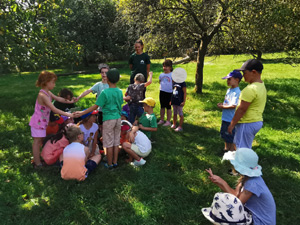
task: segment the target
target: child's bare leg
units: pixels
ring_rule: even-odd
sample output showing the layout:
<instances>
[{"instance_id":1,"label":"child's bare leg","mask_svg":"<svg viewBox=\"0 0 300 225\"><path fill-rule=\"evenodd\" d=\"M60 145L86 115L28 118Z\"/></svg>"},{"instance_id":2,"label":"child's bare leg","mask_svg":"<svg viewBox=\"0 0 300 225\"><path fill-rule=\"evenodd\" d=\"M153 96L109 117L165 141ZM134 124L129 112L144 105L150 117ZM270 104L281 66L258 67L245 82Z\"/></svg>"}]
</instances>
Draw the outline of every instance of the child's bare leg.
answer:
<instances>
[{"instance_id":1,"label":"child's bare leg","mask_svg":"<svg viewBox=\"0 0 300 225\"><path fill-rule=\"evenodd\" d=\"M113 164L117 164L119 151L119 146L113 146Z\"/></svg>"},{"instance_id":2,"label":"child's bare leg","mask_svg":"<svg viewBox=\"0 0 300 225\"><path fill-rule=\"evenodd\" d=\"M177 120L177 114L174 114L173 117L173 125L176 126Z\"/></svg>"},{"instance_id":3,"label":"child's bare leg","mask_svg":"<svg viewBox=\"0 0 300 225\"><path fill-rule=\"evenodd\" d=\"M43 138L34 137L33 140L32 150L33 154L33 158L34 162L36 165L40 165L41 164L40 155L40 146L41 148Z\"/></svg>"},{"instance_id":4,"label":"child's bare leg","mask_svg":"<svg viewBox=\"0 0 300 225\"><path fill-rule=\"evenodd\" d=\"M160 120L163 121L164 121L165 109L166 108L161 108L160 111Z\"/></svg>"},{"instance_id":5,"label":"child's bare leg","mask_svg":"<svg viewBox=\"0 0 300 225\"><path fill-rule=\"evenodd\" d=\"M233 143L229 143L228 150L231 151L235 151L235 144Z\"/></svg>"},{"instance_id":6,"label":"child's bare leg","mask_svg":"<svg viewBox=\"0 0 300 225\"><path fill-rule=\"evenodd\" d=\"M229 147L230 143L225 142L224 146L224 150L229 150Z\"/></svg>"},{"instance_id":7,"label":"child's bare leg","mask_svg":"<svg viewBox=\"0 0 300 225\"><path fill-rule=\"evenodd\" d=\"M94 160L92 161L96 162L96 164L100 164L99 163L101 159L101 155L99 154L100 155L95 155L88 160Z\"/></svg>"},{"instance_id":8,"label":"child's bare leg","mask_svg":"<svg viewBox=\"0 0 300 225\"><path fill-rule=\"evenodd\" d=\"M107 163L109 166L112 165L113 157L113 147L108 147L107 149L106 147L107 155Z\"/></svg>"},{"instance_id":9,"label":"child's bare leg","mask_svg":"<svg viewBox=\"0 0 300 225\"><path fill-rule=\"evenodd\" d=\"M141 157L136 154L131 148L131 144L129 142L125 142L124 144L123 142L123 148L127 154L131 157L131 162L132 160L133 159L134 159L138 161L139 161Z\"/></svg>"},{"instance_id":10,"label":"child's bare leg","mask_svg":"<svg viewBox=\"0 0 300 225\"><path fill-rule=\"evenodd\" d=\"M169 121L170 122L172 114L172 113L171 109L167 109L167 121Z\"/></svg>"},{"instance_id":11,"label":"child's bare leg","mask_svg":"<svg viewBox=\"0 0 300 225\"><path fill-rule=\"evenodd\" d=\"M180 116L180 119L179 126L182 128L184 120L184 116Z\"/></svg>"}]
</instances>

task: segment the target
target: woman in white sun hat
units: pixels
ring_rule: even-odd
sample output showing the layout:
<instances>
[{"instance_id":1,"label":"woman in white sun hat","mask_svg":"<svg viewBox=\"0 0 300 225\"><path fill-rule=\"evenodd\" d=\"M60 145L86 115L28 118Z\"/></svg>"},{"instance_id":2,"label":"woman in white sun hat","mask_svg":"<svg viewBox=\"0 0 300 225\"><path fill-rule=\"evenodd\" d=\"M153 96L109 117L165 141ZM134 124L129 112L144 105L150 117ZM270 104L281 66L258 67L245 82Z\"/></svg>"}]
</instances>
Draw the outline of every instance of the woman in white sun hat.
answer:
<instances>
[{"instance_id":1,"label":"woman in white sun hat","mask_svg":"<svg viewBox=\"0 0 300 225\"><path fill-rule=\"evenodd\" d=\"M271 193L261 176L262 174L261 170L262 168L258 163L258 157L256 153L251 149L245 148L237 149L234 159L230 161L234 168L241 176L235 189L231 188L226 181L224 181L220 176L214 175L211 169L205 170L210 174L209 179L214 183L220 187L222 191L233 195L237 197L245 207L246 211L248 210L252 215L253 224L274 225L276 224L276 207L275 202ZM233 222L228 221L223 218L223 222L217 219L220 217L214 217L213 208L211 208L210 214L211 221L213 220L215 224L232 224ZM252 224L250 223L235 223L236 224ZM204 211L203 215L207 215ZM220 212L218 215L220 216ZM216 218L216 220L212 219Z\"/></svg>"}]
</instances>

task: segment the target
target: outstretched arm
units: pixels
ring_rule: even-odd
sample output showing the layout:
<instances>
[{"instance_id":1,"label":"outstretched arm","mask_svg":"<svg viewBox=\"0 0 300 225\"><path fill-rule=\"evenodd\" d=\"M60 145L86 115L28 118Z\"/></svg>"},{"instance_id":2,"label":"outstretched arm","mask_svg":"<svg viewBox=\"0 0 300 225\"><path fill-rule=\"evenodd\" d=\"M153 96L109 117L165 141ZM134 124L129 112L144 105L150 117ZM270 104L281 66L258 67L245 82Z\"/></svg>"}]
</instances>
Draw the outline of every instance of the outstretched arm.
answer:
<instances>
[{"instance_id":1,"label":"outstretched arm","mask_svg":"<svg viewBox=\"0 0 300 225\"><path fill-rule=\"evenodd\" d=\"M145 87L149 86L152 82L153 72L151 72L153 71L149 72L149 80L145 83Z\"/></svg>"},{"instance_id":2,"label":"outstretched arm","mask_svg":"<svg viewBox=\"0 0 300 225\"><path fill-rule=\"evenodd\" d=\"M77 101L82 98L86 96L87 95L93 91L90 89L89 89L87 90L82 93L77 97Z\"/></svg>"},{"instance_id":3,"label":"outstretched arm","mask_svg":"<svg viewBox=\"0 0 300 225\"><path fill-rule=\"evenodd\" d=\"M48 96L47 96L43 93L39 93L38 97L41 101L41 105L44 105L51 109L54 113L58 113L58 114L70 117L74 117L73 116L71 113L65 112L59 109L58 109L53 105Z\"/></svg>"},{"instance_id":4,"label":"outstretched arm","mask_svg":"<svg viewBox=\"0 0 300 225\"><path fill-rule=\"evenodd\" d=\"M77 102L77 99L75 98L74 97L71 101L67 99L54 95L53 93L49 91L49 93L52 99L53 99L59 102L64 103L71 104Z\"/></svg>"}]
</instances>

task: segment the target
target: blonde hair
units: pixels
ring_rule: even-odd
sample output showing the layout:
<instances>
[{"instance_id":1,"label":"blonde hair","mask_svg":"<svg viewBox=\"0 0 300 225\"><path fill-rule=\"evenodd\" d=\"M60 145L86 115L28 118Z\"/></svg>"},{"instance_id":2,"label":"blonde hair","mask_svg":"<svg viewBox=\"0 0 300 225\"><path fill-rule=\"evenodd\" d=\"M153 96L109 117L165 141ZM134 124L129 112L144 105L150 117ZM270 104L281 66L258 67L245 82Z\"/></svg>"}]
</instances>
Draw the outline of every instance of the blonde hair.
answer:
<instances>
[{"instance_id":1,"label":"blonde hair","mask_svg":"<svg viewBox=\"0 0 300 225\"><path fill-rule=\"evenodd\" d=\"M78 134L79 136L82 132L81 129L77 126L73 125L73 126L68 127L66 131L66 136L70 143L71 143L77 140L78 138Z\"/></svg>"},{"instance_id":2,"label":"blonde hair","mask_svg":"<svg viewBox=\"0 0 300 225\"><path fill-rule=\"evenodd\" d=\"M39 75L37 82L36 80L36 85L37 87L41 87L41 88L45 87L47 83L51 81L53 79L57 80L57 76L52 72L46 71L42 71Z\"/></svg>"}]
</instances>

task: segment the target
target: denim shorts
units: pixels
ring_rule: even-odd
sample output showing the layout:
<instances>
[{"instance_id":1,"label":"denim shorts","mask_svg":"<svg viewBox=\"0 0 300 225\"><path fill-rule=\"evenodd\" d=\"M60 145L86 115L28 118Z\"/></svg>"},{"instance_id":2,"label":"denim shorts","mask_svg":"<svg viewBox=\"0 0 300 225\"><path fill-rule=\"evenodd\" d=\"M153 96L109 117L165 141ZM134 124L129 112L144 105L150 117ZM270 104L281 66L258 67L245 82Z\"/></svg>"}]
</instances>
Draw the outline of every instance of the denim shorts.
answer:
<instances>
[{"instance_id":1,"label":"denim shorts","mask_svg":"<svg viewBox=\"0 0 300 225\"><path fill-rule=\"evenodd\" d=\"M221 138L227 143L233 143L234 138L235 134L235 127L232 131L232 134L229 134L228 131L227 131L230 124L230 122L224 121L222 121L222 123L220 131Z\"/></svg>"}]
</instances>

